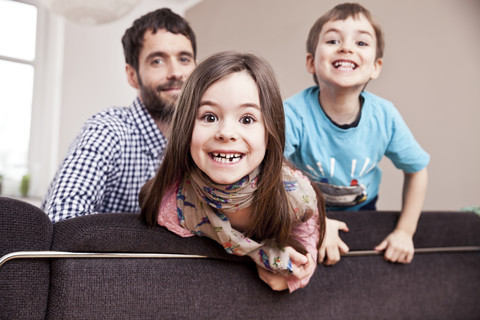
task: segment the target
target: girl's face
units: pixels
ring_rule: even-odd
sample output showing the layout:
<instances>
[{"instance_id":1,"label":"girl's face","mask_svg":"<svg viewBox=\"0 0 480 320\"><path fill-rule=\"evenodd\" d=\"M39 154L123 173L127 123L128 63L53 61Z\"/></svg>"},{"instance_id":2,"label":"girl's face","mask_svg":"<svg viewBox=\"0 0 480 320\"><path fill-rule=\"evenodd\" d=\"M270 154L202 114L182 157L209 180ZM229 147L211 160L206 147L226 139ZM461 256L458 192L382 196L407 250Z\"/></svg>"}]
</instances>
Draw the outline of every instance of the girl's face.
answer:
<instances>
[{"instance_id":1,"label":"girl's face","mask_svg":"<svg viewBox=\"0 0 480 320\"><path fill-rule=\"evenodd\" d=\"M328 21L322 28L314 57L307 55L307 68L309 72L316 75L321 88L331 86L345 88L355 88L362 87L371 79L377 78L380 72L382 64L382 59L376 59L376 38L374 29L366 17L360 14L357 18L350 17L345 20Z\"/></svg>"},{"instance_id":2,"label":"girl's face","mask_svg":"<svg viewBox=\"0 0 480 320\"><path fill-rule=\"evenodd\" d=\"M251 172L260 165L264 158L266 150L267 140L265 127L260 105L258 89L256 83L246 71L231 74L211 85L202 96L195 121L190 149L191 155L196 165L214 181L219 184L232 184Z\"/></svg>"}]
</instances>

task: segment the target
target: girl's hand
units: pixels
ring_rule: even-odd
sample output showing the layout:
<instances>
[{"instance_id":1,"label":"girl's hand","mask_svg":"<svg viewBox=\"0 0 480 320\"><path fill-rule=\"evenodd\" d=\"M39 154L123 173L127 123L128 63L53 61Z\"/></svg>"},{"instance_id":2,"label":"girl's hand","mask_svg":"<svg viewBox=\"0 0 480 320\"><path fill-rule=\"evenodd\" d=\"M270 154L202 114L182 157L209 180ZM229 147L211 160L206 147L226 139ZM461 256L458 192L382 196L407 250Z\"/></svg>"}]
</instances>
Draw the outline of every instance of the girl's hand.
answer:
<instances>
[{"instance_id":1,"label":"girl's hand","mask_svg":"<svg viewBox=\"0 0 480 320\"><path fill-rule=\"evenodd\" d=\"M288 288L287 279L285 276L279 273L274 273L267 270L257 265L257 269L259 276L260 279L270 286L272 290L276 291L280 291L284 290Z\"/></svg>"},{"instance_id":2,"label":"girl's hand","mask_svg":"<svg viewBox=\"0 0 480 320\"><path fill-rule=\"evenodd\" d=\"M405 231L396 229L383 240L375 249L377 251L381 251L385 250L384 255L384 259L388 261L402 263L406 264L410 263L413 259L414 253L413 237Z\"/></svg>"},{"instance_id":3,"label":"girl's hand","mask_svg":"<svg viewBox=\"0 0 480 320\"><path fill-rule=\"evenodd\" d=\"M341 254L345 254L349 251L349 247L343 242L339 236L339 230L346 232L350 231L347 226L344 222L336 220L326 218L326 229L324 241L319 249L319 255L318 262L327 265L333 265L337 263L340 259Z\"/></svg>"},{"instance_id":4,"label":"girl's hand","mask_svg":"<svg viewBox=\"0 0 480 320\"><path fill-rule=\"evenodd\" d=\"M311 254L309 253L306 255L301 254L291 247L287 247L286 250L289 254L292 265L293 272L291 276L293 276L301 280L309 276L314 273L315 269L315 262ZM270 286L274 291L280 291L288 289L287 277L279 273L274 273L267 270L257 265L257 269L260 279ZM300 285L300 287L304 287L307 283Z\"/></svg>"}]
</instances>

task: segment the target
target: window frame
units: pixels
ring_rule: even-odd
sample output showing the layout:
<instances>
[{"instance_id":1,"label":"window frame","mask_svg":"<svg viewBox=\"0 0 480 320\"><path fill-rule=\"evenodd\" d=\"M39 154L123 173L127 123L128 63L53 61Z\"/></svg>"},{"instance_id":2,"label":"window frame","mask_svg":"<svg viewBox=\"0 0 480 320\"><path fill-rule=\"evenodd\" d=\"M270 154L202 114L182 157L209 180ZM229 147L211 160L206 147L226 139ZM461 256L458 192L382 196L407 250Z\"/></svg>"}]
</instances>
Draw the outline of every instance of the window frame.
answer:
<instances>
[{"instance_id":1,"label":"window frame","mask_svg":"<svg viewBox=\"0 0 480 320\"><path fill-rule=\"evenodd\" d=\"M45 193L51 180L57 169L60 109L62 68L63 60L64 28L64 19L51 13L37 0L11 0L13 1L32 5L37 8L37 21L35 55L33 61L0 55L0 60L19 63L32 66L34 70L30 128L30 134L27 163L27 172L30 176L30 186L28 194L35 204L39 204L40 199Z\"/></svg>"}]
</instances>

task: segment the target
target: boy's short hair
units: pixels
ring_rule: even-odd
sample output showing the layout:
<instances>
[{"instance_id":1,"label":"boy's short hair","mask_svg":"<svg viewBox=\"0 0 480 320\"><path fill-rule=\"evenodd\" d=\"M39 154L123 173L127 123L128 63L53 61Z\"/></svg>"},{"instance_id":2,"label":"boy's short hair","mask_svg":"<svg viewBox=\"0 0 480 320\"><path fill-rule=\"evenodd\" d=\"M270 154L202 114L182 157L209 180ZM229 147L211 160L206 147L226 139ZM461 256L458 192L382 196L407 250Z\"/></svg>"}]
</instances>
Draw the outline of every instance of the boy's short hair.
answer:
<instances>
[{"instance_id":1,"label":"boy's short hair","mask_svg":"<svg viewBox=\"0 0 480 320\"><path fill-rule=\"evenodd\" d=\"M315 57L315 51L318 44L319 36L323 26L330 21L345 20L350 17L356 18L360 15L364 15L365 17L370 23L374 29L377 42L376 49L376 59L382 58L384 51L384 37L380 26L373 18L369 11L358 3L344 3L338 5L317 19L317 20L311 28L307 40L307 53L308 53Z\"/></svg>"},{"instance_id":2,"label":"boy's short hair","mask_svg":"<svg viewBox=\"0 0 480 320\"><path fill-rule=\"evenodd\" d=\"M161 8L146 14L135 20L132 26L128 29L126 31L122 38L122 42L126 63L130 65L138 72L139 61L138 61L140 52L143 46L143 42L146 31L151 31L154 35L159 29L164 29L173 34L182 34L190 40L193 49L194 59L196 59L197 50L195 34L188 23L184 18L170 10L169 8Z\"/></svg>"}]
</instances>

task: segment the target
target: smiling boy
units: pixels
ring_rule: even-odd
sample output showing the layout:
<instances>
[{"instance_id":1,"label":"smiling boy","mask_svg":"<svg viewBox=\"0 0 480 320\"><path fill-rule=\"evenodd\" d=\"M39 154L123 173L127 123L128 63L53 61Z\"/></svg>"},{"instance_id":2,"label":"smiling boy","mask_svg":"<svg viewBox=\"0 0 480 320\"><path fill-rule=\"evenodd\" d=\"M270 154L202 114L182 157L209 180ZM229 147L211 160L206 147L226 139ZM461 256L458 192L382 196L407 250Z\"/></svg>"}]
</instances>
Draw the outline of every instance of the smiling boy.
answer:
<instances>
[{"instance_id":1,"label":"smiling boy","mask_svg":"<svg viewBox=\"0 0 480 320\"><path fill-rule=\"evenodd\" d=\"M385 259L393 262L408 263L413 259L414 249L412 240L424 201L427 184L427 167L430 157L418 144L397 110L392 103L364 90L369 81L378 77L382 68L384 43L381 29L364 7L355 3L344 3L335 7L317 20L311 29L307 42L307 54L306 63L307 71L312 74L317 85L306 89L284 101L286 120L286 140L285 156L314 180L324 194L328 210L375 210L381 176L381 171L378 164L385 154L404 173L404 181L402 211L396 227L375 249L384 252ZM327 235L319 255L320 263L326 255L326 264L335 264L340 258L340 253L348 252L348 246L339 239L337 230L349 231L345 223L327 219Z\"/></svg>"}]
</instances>

